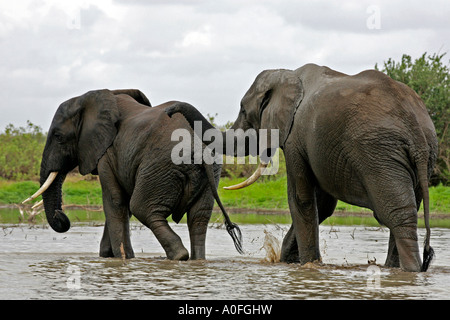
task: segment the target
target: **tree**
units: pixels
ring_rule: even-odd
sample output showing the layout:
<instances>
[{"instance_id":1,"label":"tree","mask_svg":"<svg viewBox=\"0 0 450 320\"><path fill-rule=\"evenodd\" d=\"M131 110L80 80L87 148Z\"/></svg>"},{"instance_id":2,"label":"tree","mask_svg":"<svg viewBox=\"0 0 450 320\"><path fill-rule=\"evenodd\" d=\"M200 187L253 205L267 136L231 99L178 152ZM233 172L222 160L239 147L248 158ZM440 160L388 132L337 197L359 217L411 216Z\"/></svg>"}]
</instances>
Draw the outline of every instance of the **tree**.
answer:
<instances>
[{"instance_id":1,"label":"tree","mask_svg":"<svg viewBox=\"0 0 450 320\"><path fill-rule=\"evenodd\" d=\"M4 133L0 134L0 145L1 149L0 156L0 177L2 178L14 180L35 179L39 177L40 165L42 153L45 145L46 135L42 133L42 129L27 120L27 126L16 128L13 124L9 124L6 128Z\"/></svg>"},{"instance_id":2,"label":"tree","mask_svg":"<svg viewBox=\"0 0 450 320\"><path fill-rule=\"evenodd\" d=\"M435 185L439 183L446 185L450 185L450 143L449 139L450 111L450 60L445 61L444 57L447 53L428 55L425 53L420 57L413 61L411 56L404 54L400 62L396 62L390 58L383 65L382 71L395 80L399 81L407 85L417 92L425 104L436 129L439 147L437 163L432 179L432 184ZM379 70L377 63L374 68Z\"/></svg>"}]
</instances>

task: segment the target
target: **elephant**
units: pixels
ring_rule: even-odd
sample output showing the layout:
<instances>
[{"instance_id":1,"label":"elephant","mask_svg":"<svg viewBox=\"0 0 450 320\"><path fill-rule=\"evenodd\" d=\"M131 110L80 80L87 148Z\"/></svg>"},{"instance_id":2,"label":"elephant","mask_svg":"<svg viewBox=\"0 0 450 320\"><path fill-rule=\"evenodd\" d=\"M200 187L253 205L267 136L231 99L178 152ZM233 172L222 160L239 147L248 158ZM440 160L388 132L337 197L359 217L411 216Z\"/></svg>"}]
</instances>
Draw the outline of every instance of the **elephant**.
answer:
<instances>
[{"instance_id":1,"label":"elephant","mask_svg":"<svg viewBox=\"0 0 450 320\"><path fill-rule=\"evenodd\" d=\"M192 132L189 125L182 116L171 118L162 110L178 102L174 101L152 107L146 96L140 91L135 89L113 90L104 89L91 91L63 102L57 110L52 121L43 153L40 172L41 188L24 202L34 199L42 194L44 208L49 225L57 232L66 232L70 227L70 221L62 210L62 185L67 174L77 166L82 176L91 173L99 176L102 192L103 205L106 221L100 245L100 257L112 257L133 258L134 254L130 240L129 219L132 214L152 231L163 248L168 259L177 260L189 260L189 253L182 243L181 239L170 227L166 219L171 215L177 224L186 212L191 246L191 259L205 259L205 245L206 233L215 199L221 208L225 218L225 224L238 250L242 251L241 234L238 226L231 222L218 196L217 191L221 168L220 164L174 164L171 160L171 151L175 143L170 136L175 129L183 128Z\"/></svg>"},{"instance_id":2,"label":"elephant","mask_svg":"<svg viewBox=\"0 0 450 320\"><path fill-rule=\"evenodd\" d=\"M429 205L428 182L435 164L437 155L437 141L435 129L422 100L412 89L376 70L367 70L354 75L349 75L311 63L294 70L281 69L265 70L258 75L242 99L239 114L231 129L254 129L258 133L262 129L278 129L278 146L284 153L286 163L288 200L292 224L282 243L281 261L302 263L321 261L319 246L319 224L333 214L338 200L355 205L371 209L378 222L391 230L385 267L395 267L414 272L426 271L435 253L430 244ZM202 121L202 130L208 130L212 127L198 111L190 107L177 105L165 110L169 116L180 112L192 126L195 121ZM417 213L423 199L426 232L422 263L419 251L417 229ZM261 173L260 169L266 166L273 149L257 150L260 157L260 166L250 180L231 189L250 185ZM223 133L223 154L236 156L237 147L226 149L228 131ZM246 155L250 153L249 148L245 145Z\"/></svg>"}]
</instances>

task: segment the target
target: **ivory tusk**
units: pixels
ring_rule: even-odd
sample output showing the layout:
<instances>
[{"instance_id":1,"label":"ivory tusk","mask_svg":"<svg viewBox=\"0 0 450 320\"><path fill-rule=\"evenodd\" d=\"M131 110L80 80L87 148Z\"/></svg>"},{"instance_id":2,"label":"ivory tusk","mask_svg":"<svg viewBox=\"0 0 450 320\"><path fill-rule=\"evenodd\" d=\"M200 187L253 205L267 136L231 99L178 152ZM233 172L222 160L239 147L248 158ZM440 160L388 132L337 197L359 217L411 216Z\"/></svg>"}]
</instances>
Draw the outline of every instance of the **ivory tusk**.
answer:
<instances>
[{"instance_id":1,"label":"ivory tusk","mask_svg":"<svg viewBox=\"0 0 450 320\"><path fill-rule=\"evenodd\" d=\"M254 183L261 176L263 171L265 170L268 165L268 163L266 163L260 162L260 163L258 167L254 173L248 179L243 182L239 183L239 184L227 187L224 187L224 189L229 190L235 190L247 187Z\"/></svg>"},{"instance_id":2,"label":"ivory tusk","mask_svg":"<svg viewBox=\"0 0 450 320\"><path fill-rule=\"evenodd\" d=\"M43 205L43 200L40 200L40 201L33 205L32 208L33 209L35 209Z\"/></svg>"},{"instance_id":3,"label":"ivory tusk","mask_svg":"<svg viewBox=\"0 0 450 320\"><path fill-rule=\"evenodd\" d=\"M36 198L46 191L50 186L53 182L58 174L58 172L51 172L48 177L47 179L37 192L30 197L23 201L22 204L23 204L32 200Z\"/></svg>"}]
</instances>

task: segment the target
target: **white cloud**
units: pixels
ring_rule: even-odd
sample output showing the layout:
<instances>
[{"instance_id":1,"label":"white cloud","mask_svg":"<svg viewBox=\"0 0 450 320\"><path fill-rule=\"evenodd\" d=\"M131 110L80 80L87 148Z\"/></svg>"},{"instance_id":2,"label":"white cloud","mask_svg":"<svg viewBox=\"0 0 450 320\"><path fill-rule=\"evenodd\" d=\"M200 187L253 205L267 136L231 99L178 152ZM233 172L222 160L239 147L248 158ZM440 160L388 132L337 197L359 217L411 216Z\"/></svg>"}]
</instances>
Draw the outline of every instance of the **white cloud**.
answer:
<instances>
[{"instance_id":1,"label":"white cloud","mask_svg":"<svg viewBox=\"0 0 450 320\"><path fill-rule=\"evenodd\" d=\"M193 47L198 46L209 47L211 44L211 38L212 36L211 31L211 27L208 25L204 25L200 30L196 31L191 31L186 34L183 38L181 45L183 47Z\"/></svg>"}]
</instances>

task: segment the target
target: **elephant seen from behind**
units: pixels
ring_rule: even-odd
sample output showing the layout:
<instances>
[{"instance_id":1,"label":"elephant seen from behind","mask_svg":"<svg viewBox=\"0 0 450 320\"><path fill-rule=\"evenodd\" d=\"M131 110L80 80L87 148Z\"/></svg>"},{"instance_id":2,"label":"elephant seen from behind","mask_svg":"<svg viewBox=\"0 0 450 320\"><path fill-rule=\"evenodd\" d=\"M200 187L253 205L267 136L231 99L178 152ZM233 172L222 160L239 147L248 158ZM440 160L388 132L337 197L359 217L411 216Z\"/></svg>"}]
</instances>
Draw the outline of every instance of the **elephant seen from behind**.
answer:
<instances>
[{"instance_id":1,"label":"elephant seen from behind","mask_svg":"<svg viewBox=\"0 0 450 320\"><path fill-rule=\"evenodd\" d=\"M175 260L187 260L189 255L180 238L170 227L166 219L171 215L174 221L178 223L186 212L191 244L190 259L205 259L205 244L207 227L210 219L215 199L222 208L228 232L232 235L236 248L241 251L240 229L231 222L217 195L217 189L221 168L220 164L174 164L171 160L171 152L176 142L171 140L172 132L177 129L184 128L193 134L188 123L181 115L170 118L163 110L177 102L169 102L153 108L145 95L138 90L109 90L91 91L62 103L55 113L42 157L40 176L41 187L39 191L27 200L32 200L42 194L46 217L51 227L58 232L66 232L70 227L70 221L62 210L62 185L68 172L78 166L81 174L85 175L90 173L98 175L101 183L103 204L106 220L100 247L100 257L135 257L130 241L129 220L132 213L140 222L150 228L165 251L168 258Z\"/></svg>"},{"instance_id":2,"label":"elephant seen from behind","mask_svg":"<svg viewBox=\"0 0 450 320\"><path fill-rule=\"evenodd\" d=\"M412 89L378 71L370 70L351 76L314 64L308 64L295 70L276 69L263 71L259 74L242 99L239 114L231 129L255 129L258 135L259 129L278 129L278 146L284 151L287 174L288 200L293 224L283 240L281 261L306 263L321 259L319 248L319 224L333 213L338 199L348 203L373 210L375 218L391 230L386 266L399 267L407 271L426 271L433 256L433 250L430 245L428 181L435 165L437 152L437 140L434 126L421 99ZM165 110L170 116L181 112L192 126L196 120L202 121L203 131L213 128L194 107L175 105ZM422 262L420 257L417 230L417 213L423 199L426 233ZM228 155L236 156L226 144L228 132L223 132L223 152ZM258 150L259 155L272 154L267 150ZM267 157L262 163L264 167L268 162ZM250 181L255 181L260 171ZM246 146L246 155L251 152Z\"/></svg>"}]
</instances>

